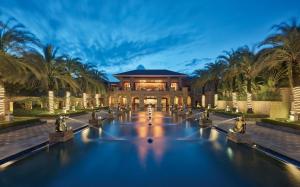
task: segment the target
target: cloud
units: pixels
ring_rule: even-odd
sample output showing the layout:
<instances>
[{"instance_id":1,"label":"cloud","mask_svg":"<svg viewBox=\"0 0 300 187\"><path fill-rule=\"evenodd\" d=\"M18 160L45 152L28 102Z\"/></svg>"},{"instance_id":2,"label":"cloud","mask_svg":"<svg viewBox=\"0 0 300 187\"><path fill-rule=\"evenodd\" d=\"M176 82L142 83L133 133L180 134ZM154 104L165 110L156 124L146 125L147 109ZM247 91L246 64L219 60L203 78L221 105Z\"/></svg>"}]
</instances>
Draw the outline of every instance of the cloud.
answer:
<instances>
[{"instance_id":1,"label":"cloud","mask_svg":"<svg viewBox=\"0 0 300 187\"><path fill-rule=\"evenodd\" d=\"M2 0L0 8L0 20L4 19L10 16L14 17L22 23L45 44L50 43L58 47L60 53L65 53L82 59L86 62L90 62L110 73L134 69L137 65L142 64L147 68L166 68L176 71L190 71L194 68L199 66L219 55L225 50L260 41L268 34L270 26L292 15L299 15L299 0L283 4L278 1L273 3L269 11L263 8L269 5L269 1L261 1L259 6L255 3L244 2L234 3L229 3L225 1L219 1L212 3L206 0L200 1L177 0L175 4L173 0L153 0L149 1L141 0L130 0L126 1L114 0L82 0L78 1L66 0L53 0L45 2L40 0ZM256 9L255 17L251 10Z\"/></svg>"},{"instance_id":2,"label":"cloud","mask_svg":"<svg viewBox=\"0 0 300 187\"><path fill-rule=\"evenodd\" d=\"M98 48L95 58L100 60L101 65L106 66L112 66L125 65L137 59L150 55L168 50L171 50L179 46L182 46L190 42L192 38L189 34L179 34L177 35L170 35L163 37L150 41L124 41L121 43L110 48Z\"/></svg>"},{"instance_id":3,"label":"cloud","mask_svg":"<svg viewBox=\"0 0 300 187\"><path fill-rule=\"evenodd\" d=\"M205 58L197 59L199 58L195 58L193 59L189 62L186 64L184 65L187 67L195 66L201 64L199 63L204 63L208 62L212 60L212 58Z\"/></svg>"}]
</instances>

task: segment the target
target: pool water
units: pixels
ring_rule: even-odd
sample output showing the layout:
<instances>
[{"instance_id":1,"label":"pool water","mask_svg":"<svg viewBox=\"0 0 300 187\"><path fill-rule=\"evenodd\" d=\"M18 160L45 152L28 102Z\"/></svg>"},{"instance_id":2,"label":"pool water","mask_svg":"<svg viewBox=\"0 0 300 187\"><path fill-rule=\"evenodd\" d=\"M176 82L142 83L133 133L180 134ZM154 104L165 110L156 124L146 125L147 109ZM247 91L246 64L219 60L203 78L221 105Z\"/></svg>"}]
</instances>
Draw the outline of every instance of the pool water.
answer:
<instances>
[{"instance_id":1,"label":"pool water","mask_svg":"<svg viewBox=\"0 0 300 187\"><path fill-rule=\"evenodd\" d=\"M235 144L226 140L226 135L214 129L208 128L199 128L198 123L193 120L185 120L180 117L160 112L153 112L152 126L148 126L148 117L145 111L121 116L119 120L106 121L102 129L88 127L76 134L74 139L64 144L59 144L25 158L0 171L0 186L18 187L37 186L73 187L82 186L138 186L142 187L175 186L231 186L300 186L300 171L293 166L281 163L264 154L246 146Z\"/></svg>"}]
</instances>

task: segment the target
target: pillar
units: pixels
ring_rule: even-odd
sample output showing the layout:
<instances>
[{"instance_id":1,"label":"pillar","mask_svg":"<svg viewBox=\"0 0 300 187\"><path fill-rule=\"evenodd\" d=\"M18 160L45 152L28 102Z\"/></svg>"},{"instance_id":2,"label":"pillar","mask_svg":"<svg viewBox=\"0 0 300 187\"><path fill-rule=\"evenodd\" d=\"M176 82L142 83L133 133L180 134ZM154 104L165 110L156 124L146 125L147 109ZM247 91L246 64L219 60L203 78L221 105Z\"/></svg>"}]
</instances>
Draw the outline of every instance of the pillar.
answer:
<instances>
[{"instance_id":1,"label":"pillar","mask_svg":"<svg viewBox=\"0 0 300 187\"><path fill-rule=\"evenodd\" d=\"M139 97L139 106L140 110L144 110L144 96L140 96L142 97Z\"/></svg>"},{"instance_id":2,"label":"pillar","mask_svg":"<svg viewBox=\"0 0 300 187\"><path fill-rule=\"evenodd\" d=\"M127 97L127 105L130 109L132 106L132 98L129 94Z\"/></svg>"},{"instance_id":3,"label":"pillar","mask_svg":"<svg viewBox=\"0 0 300 187\"><path fill-rule=\"evenodd\" d=\"M87 94L85 93L83 93L82 100L83 104L83 108L87 108Z\"/></svg>"},{"instance_id":4,"label":"pillar","mask_svg":"<svg viewBox=\"0 0 300 187\"><path fill-rule=\"evenodd\" d=\"M161 97L157 97L157 109L160 110L162 109L162 102L161 104L162 98Z\"/></svg>"},{"instance_id":5,"label":"pillar","mask_svg":"<svg viewBox=\"0 0 300 187\"><path fill-rule=\"evenodd\" d=\"M5 89L3 83L0 82L0 118L3 119L4 119L5 113Z\"/></svg>"},{"instance_id":6,"label":"pillar","mask_svg":"<svg viewBox=\"0 0 300 187\"><path fill-rule=\"evenodd\" d=\"M237 96L237 94L238 93L234 92L232 94L232 99L233 107L234 109L238 109Z\"/></svg>"},{"instance_id":7,"label":"pillar","mask_svg":"<svg viewBox=\"0 0 300 187\"><path fill-rule=\"evenodd\" d=\"M71 95L69 91L66 91L65 100L66 98L65 103L65 108L68 112L70 109L70 95Z\"/></svg>"},{"instance_id":8,"label":"pillar","mask_svg":"<svg viewBox=\"0 0 300 187\"><path fill-rule=\"evenodd\" d=\"M48 91L48 109L49 113L53 114L54 112L54 92L52 91Z\"/></svg>"},{"instance_id":9,"label":"pillar","mask_svg":"<svg viewBox=\"0 0 300 187\"><path fill-rule=\"evenodd\" d=\"M218 102L218 94L214 94L214 107L217 108Z\"/></svg>"},{"instance_id":10,"label":"pillar","mask_svg":"<svg viewBox=\"0 0 300 187\"><path fill-rule=\"evenodd\" d=\"M293 98L292 107L291 111L290 120L294 121L298 121L299 120L300 110L300 85L299 87L295 87L292 89L293 95L292 94Z\"/></svg>"},{"instance_id":11,"label":"pillar","mask_svg":"<svg viewBox=\"0 0 300 187\"><path fill-rule=\"evenodd\" d=\"M95 103L96 107L99 107L99 94L95 94Z\"/></svg>"},{"instance_id":12,"label":"pillar","mask_svg":"<svg viewBox=\"0 0 300 187\"><path fill-rule=\"evenodd\" d=\"M170 106L174 106L174 96L170 96L169 98L169 102Z\"/></svg>"},{"instance_id":13,"label":"pillar","mask_svg":"<svg viewBox=\"0 0 300 187\"><path fill-rule=\"evenodd\" d=\"M206 103L205 98L205 96L206 95L202 94L201 103L201 105L202 107L206 107L205 101Z\"/></svg>"},{"instance_id":14,"label":"pillar","mask_svg":"<svg viewBox=\"0 0 300 187\"><path fill-rule=\"evenodd\" d=\"M183 99L183 106L187 107L187 97L184 96Z\"/></svg>"}]
</instances>

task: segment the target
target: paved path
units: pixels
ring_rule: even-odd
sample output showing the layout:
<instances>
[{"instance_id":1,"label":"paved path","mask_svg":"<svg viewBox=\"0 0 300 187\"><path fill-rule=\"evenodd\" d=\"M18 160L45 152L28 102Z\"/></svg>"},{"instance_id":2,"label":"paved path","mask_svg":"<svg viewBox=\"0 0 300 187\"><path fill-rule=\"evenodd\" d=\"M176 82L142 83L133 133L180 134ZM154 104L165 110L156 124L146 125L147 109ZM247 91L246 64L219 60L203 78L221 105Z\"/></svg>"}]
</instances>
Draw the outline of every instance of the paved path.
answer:
<instances>
[{"instance_id":1,"label":"paved path","mask_svg":"<svg viewBox=\"0 0 300 187\"><path fill-rule=\"evenodd\" d=\"M44 143L48 141L48 136L50 132L54 132L54 120L51 120L51 122L24 128L7 132L0 133L0 160L1 160L7 157L18 153L35 146ZM71 126L73 130L79 129L87 124L87 120L90 116L90 114L84 114L86 115L82 115L75 117L73 117L74 120L68 120L67 122L68 126Z\"/></svg>"},{"instance_id":2,"label":"paved path","mask_svg":"<svg viewBox=\"0 0 300 187\"><path fill-rule=\"evenodd\" d=\"M296 160L300 162L300 135L294 133L281 131L276 129L269 128L257 125L255 125L255 122L247 122L247 134L250 134L252 139L255 143L264 147L272 150L288 157ZM222 117L214 115L212 115L213 124L218 127L228 132L229 129L233 127L234 123L234 121L228 121L229 118ZM221 123L221 122L227 120L225 123Z\"/></svg>"}]
</instances>

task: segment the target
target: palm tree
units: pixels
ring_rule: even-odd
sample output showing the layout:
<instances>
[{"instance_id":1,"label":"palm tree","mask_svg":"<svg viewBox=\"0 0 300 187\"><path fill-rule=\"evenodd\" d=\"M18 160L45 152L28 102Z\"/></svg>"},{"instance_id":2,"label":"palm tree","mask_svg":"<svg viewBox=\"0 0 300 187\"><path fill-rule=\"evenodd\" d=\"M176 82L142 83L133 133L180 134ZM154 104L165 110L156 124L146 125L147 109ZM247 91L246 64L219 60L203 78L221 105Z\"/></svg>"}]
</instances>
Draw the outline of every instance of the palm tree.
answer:
<instances>
[{"instance_id":1,"label":"palm tree","mask_svg":"<svg viewBox=\"0 0 300 187\"><path fill-rule=\"evenodd\" d=\"M27 80L23 78L29 70L33 70L30 65L24 62L23 58L21 58L23 52L27 50L31 44L36 44L37 40L34 35L27 31L24 26L16 21L13 17L5 22L0 21L0 116L5 116L5 83L23 83Z\"/></svg>"},{"instance_id":2,"label":"palm tree","mask_svg":"<svg viewBox=\"0 0 300 187\"><path fill-rule=\"evenodd\" d=\"M205 107L205 88L207 84L207 83L209 80L209 76L210 72L206 69L197 69L199 70L195 70L193 74L194 74L195 78L193 82L193 87L196 88L201 88L201 106L204 107Z\"/></svg>"},{"instance_id":3,"label":"palm tree","mask_svg":"<svg viewBox=\"0 0 300 187\"><path fill-rule=\"evenodd\" d=\"M215 107L217 106L218 96L218 88L224 73L224 68L225 70L227 66L225 62L220 60L218 60L213 63L207 63L205 66L205 68L209 73L207 77L207 81L209 85L211 85L214 92L214 103Z\"/></svg>"},{"instance_id":4,"label":"palm tree","mask_svg":"<svg viewBox=\"0 0 300 187\"><path fill-rule=\"evenodd\" d=\"M300 114L300 25L295 21L297 20L293 20L289 23L284 23L276 25L272 28L276 30L276 33L270 36L263 41L261 45L267 47L264 50L264 57L265 59L263 65L265 67L272 68L279 65L283 65L283 67L286 67L288 72L289 84L292 90L293 100L292 112L297 113L295 114Z\"/></svg>"},{"instance_id":5,"label":"palm tree","mask_svg":"<svg viewBox=\"0 0 300 187\"><path fill-rule=\"evenodd\" d=\"M48 105L49 103L48 109L50 113L54 113L54 91L57 91L62 88L68 88L75 91L80 88L77 83L73 78L71 74L67 71L66 65L63 59L63 56L58 56L57 51L58 49L53 47L53 46L49 44L44 46L41 52L34 50L26 54L26 58L35 65L35 69L39 70L41 78L40 79L41 86L48 91Z\"/></svg>"},{"instance_id":6,"label":"palm tree","mask_svg":"<svg viewBox=\"0 0 300 187\"><path fill-rule=\"evenodd\" d=\"M226 51L224 52L225 54L218 57L218 60L223 61L226 65L227 63L227 67L224 72L223 78L224 80L222 81L226 81L229 82L229 83L231 90L233 106L233 109L236 110L238 109L237 98L237 81L240 71L239 73L238 65L240 57L240 53L239 50L233 50L229 51Z\"/></svg>"},{"instance_id":7,"label":"palm tree","mask_svg":"<svg viewBox=\"0 0 300 187\"><path fill-rule=\"evenodd\" d=\"M97 70L95 66L89 63L81 63L81 59L79 58L74 58L67 56L64 59L67 64L67 69L68 69L70 73L77 82L80 88L80 90L83 95L83 104L85 108L86 106L86 95L87 93L91 94L95 94L96 104L97 105L99 97L99 93L105 93L106 88L103 81L106 79L103 72L98 70Z\"/></svg>"},{"instance_id":8,"label":"palm tree","mask_svg":"<svg viewBox=\"0 0 300 187\"><path fill-rule=\"evenodd\" d=\"M253 83L256 77L260 71L259 67L258 69L259 63L259 54L257 54L247 46L240 48L240 56L238 66L239 72L240 70L240 75L245 82L246 82L247 102L247 113L253 113L252 100L252 89Z\"/></svg>"}]
</instances>

